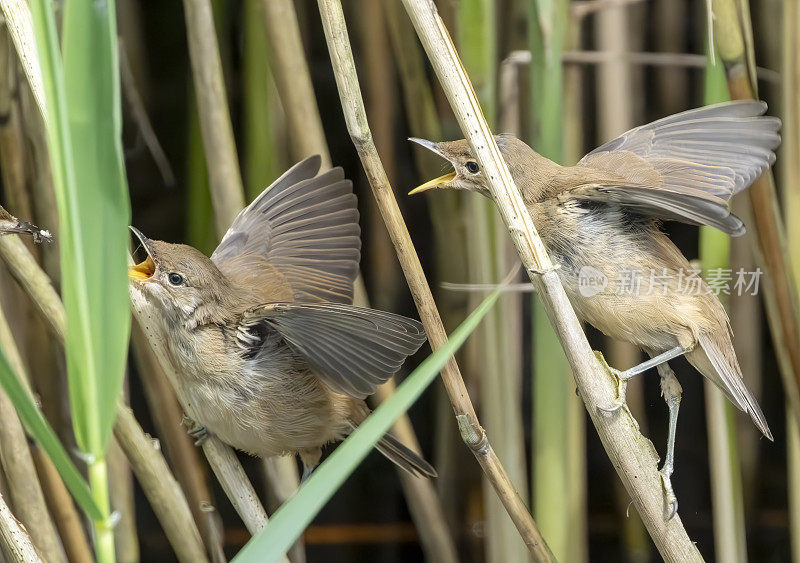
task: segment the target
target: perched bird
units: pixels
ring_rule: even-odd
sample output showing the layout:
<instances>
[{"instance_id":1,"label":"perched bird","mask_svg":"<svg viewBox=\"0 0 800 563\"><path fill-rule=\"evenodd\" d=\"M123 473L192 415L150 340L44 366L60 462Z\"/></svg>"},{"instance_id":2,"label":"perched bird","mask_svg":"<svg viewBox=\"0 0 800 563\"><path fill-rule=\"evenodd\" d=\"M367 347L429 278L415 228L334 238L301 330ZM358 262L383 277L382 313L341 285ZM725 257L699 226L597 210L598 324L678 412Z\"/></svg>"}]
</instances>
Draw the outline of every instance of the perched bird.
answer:
<instances>
[{"instance_id":1,"label":"perched bird","mask_svg":"<svg viewBox=\"0 0 800 563\"><path fill-rule=\"evenodd\" d=\"M298 452L306 469L306 477L319 461L324 444L343 439L371 413L363 400L398 370L406 358L426 341L420 322L387 312L352 306L353 282L357 274L361 243L355 194L340 167L317 176L321 161L317 155L298 164L281 176L237 216L210 259L194 247L151 240L132 228L147 253L145 259L128 270L132 298L166 334L166 351L179 373L179 394L192 401L198 414L192 434L202 439L209 431L233 447L263 457ZM397 465L415 475L435 477L435 469L388 434L377 445L377 449Z\"/></svg>"},{"instance_id":2,"label":"perched bird","mask_svg":"<svg viewBox=\"0 0 800 563\"><path fill-rule=\"evenodd\" d=\"M625 381L654 366L660 372L662 392L670 411L667 455L661 471L670 518L678 509L670 479L674 464L674 442L681 387L666 361L682 355L703 375L713 381L738 408L748 413L759 430L772 441L772 436L761 408L744 384L732 343L732 335L727 314L717 296L694 272L685 257L659 228L660 221L669 220L714 227L736 237L746 232L741 220L731 213L728 204L733 195L745 189L774 162L781 120L763 115L767 105L758 101L741 101L714 105L680 113L631 130L587 154L575 166L563 167L540 155L522 141L510 135L497 135L496 141L578 316L610 337L633 343L651 356L651 360L622 372L613 370L619 377L619 401L605 410L612 412L624 404ZM411 139L449 160L455 171L416 188L411 194L433 189L457 189L489 194L485 178L466 140L439 142Z\"/></svg>"},{"instance_id":3,"label":"perched bird","mask_svg":"<svg viewBox=\"0 0 800 563\"><path fill-rule=\"evenodd\" d=\"M0 236L7 234L28 234L32 236L35 243L39 244L43 241L52 242L52 236L49 231L42 229L26 221L22 221L13 216L0 205Z\"/></svg>"}]
</instances>

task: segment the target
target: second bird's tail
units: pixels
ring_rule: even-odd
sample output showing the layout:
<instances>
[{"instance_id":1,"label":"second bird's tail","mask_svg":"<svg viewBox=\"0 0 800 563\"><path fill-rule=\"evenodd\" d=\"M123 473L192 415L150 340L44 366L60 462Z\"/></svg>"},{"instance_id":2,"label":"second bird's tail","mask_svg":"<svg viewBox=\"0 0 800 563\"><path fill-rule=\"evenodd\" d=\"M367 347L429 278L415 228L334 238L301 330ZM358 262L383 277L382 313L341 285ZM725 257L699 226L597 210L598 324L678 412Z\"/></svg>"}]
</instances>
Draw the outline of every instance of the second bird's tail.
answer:
<instances>
[{"instance_id":1,"label":"second bird's tail","mask_svg":"<svg viewBox=\"0 0 800 563\"><path fill-rule=\"evenodd\" d=\"M742 376L741 370L737 361L730 336L727 331L721 330L713 334L701 333L698 338L698 346L686 356L691 364L719 387L733 404L750 415L754 423L768 439L774 440L763 413L754 396L745 385Z\"/></svg>"},{"instance_id":2,"label":"second bird's tail","mask_svg":"<svg viewBox=\"0 0 800 563\"><path fill-rule=\"evenodd\" d=\"M391 435L387 433L376 445L376 449L391 461L414 476L419 477L436 478L438 475L433 466L426 461L420 456L408 448Z\"/></svg>"}]
</instances>

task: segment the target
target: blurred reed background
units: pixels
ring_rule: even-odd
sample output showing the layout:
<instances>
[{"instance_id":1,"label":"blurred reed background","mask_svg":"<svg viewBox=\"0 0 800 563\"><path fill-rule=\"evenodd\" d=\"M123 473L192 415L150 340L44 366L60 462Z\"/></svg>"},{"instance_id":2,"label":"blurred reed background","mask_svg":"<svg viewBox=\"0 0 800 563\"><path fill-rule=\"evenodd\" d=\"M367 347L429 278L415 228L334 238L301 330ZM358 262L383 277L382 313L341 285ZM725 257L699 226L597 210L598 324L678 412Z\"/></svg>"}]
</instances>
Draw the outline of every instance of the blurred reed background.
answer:
<instances>
[{"instance_id":1,"label":"blurred reed background","mask_svg":"<svg viewBox=\"0 0 800 563\"><path fill-rule=\"evenodd\" d=\"M210 254L234 213L297 160L318 152L326 164L343 167L359 198L363 244L361 270L369 304L416 317L409 290L345 123L316 1L306 0L143 2L116 1L125 168L133 223L155 239L189 243ZM683 0L437 0L437 6L455 42L493 132L512 132L558 163L571 164L594 147L632 127L678 111L743 95L741 81L785 121L774 174L795 279L800 279L800 13L796 0L690 2ZM650 561L659 557L587 418L559 344L535 295L526 291L505 291L457 357L475 408L497 454L557 560ZM18 284L13 248L0 245L0 322L0 347L15 373L27 373L45 416L58 435L47 452L65 448L78 468L86 466L77 448L108 460L110 507L122 517L113 530L118 561L190 559L200 540L210 561L232 557L251 538L204 459L179 426L181 410L136 325L124 394L136 418L112 400L105 411L119 413L110 450L89 444L74 421L77 403L67 401L67 372L62 351L64 320L36 313L45 298ZM776 442L761 441L754 427L682 359L673 363L684 390L673 480L685 529L708 561L800 561L800 438L797 431L795 351L775 352L772 334L787 335L778 296L771 323L759 297L730 295L727 301L742 369L770 422ZM489 199L452 192L409 198L404 193L448 168L446 163L406 140L410 136L442 141L462 136L400 0L346 0L343 6L373 139L450 333L519 260ZM380 455L369 455L323 508L288 555L291 561L527 561L531 557L494 491L464 445L442 385L436 381L408 413L422 449L441 475L431 484L400 478ZM0 38L0 203L15 215L55 231L56 243L28 248L53 281L60 279L59 228L42 123L6 26ZM39 477L32 509L15 480L27 470L12 464L25 436L0 429L0 493L27 528L45 560L91 561L90 538L46 455L30 442ZM754 229L734 241L712 230L671 223L663 227L688 258L700 260L704 268L756 269ZM138 466L134 480L127 458L149 447L135 421L161 444L183 512L170 521L145 484L147 471ZM632 380L627 399L643 431L663 457L668 422L657 376L649 374ZM269 462L238 456L269 514L291 495L298 481L292 461ZM640 362L640 352L610 341L587 326L590 342L620 370ZM109 505L95 485L103 476L88 472L99 514L80 504L95 520L95 537L103 538ZM734 210L752 227L751 202L744 193L734 200ZM403 368L409 373L430 351L425 348ZM158 455L148 475L169 472ZM395 431L413 440L406 420ZM0 400L0 418L15 416ZM52 517L41 516L43 498ZM718 20L708 26L712 6ZM179 547L182 534L194 539ZM77 75L65 73L67 87Z\"/></svg>"}]
</instances>

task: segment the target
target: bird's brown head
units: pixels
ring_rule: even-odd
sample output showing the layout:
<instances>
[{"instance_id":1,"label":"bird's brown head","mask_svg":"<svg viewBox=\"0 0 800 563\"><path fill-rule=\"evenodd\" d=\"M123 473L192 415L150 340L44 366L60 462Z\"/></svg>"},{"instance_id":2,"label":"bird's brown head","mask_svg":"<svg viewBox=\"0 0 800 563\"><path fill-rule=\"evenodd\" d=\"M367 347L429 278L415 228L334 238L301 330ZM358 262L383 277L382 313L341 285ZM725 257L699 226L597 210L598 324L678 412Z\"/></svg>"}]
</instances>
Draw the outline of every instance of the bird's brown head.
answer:
<instances>
[{"instance_id":1,"label":"bird's brown head","mask_svg":"<svg viewBox=\"0 0 800 563\"><path fill-rule=\"evenodd\" d=\"M134 291L152 303L171 323L194 324L208 320L208 316L223 312L229 309L230 301L235 294L226 278L209 258L193 247L181 244L174 244L149 239L135 227L131 228L145 254L144 259L128 269L129 282Z\"/></svg>"},{"instance_id":2,"label":"bird's brown head","mask_svg":"<svg viewBox=\"0 0 800 563\"><path fill-rule=\"evenodd\" d=\"M469 144L466 139L452 141L434 142L417 138L408 139L428 149L449 161L453 167L454 171L429 181L417 187L408 194L412 195L435 189L452 189L472 191L481 193L485 195L489 194L486 179L477 160ZM523 142L511 135L502 134L494 136L504 159L514 173L515 154L525 150L531 151Z\"/></svg>"}]
</instances>

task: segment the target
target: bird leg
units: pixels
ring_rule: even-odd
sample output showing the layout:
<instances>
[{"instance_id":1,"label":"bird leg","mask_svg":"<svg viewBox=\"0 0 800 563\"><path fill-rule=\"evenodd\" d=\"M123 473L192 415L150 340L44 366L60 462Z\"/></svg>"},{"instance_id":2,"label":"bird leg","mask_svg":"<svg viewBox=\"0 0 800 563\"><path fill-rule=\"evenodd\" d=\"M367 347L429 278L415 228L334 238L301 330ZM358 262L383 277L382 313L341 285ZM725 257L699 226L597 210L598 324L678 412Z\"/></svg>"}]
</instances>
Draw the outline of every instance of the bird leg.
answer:
<instances>
[{"instance_id":1,"label":"bird leg","mask_svg":"<svg viewBox=\"0 0 800 563\"><path fill-rule=\"evenodd\" d=\"M677 346L671 349L635 366L623 371L618 370L606 365L611 373L617 376L618 396L615 402L608 407L597 407L604 413L609 415L624 407L627 408L625 396L627 385L627 381L636 375L644 372L653 367L657 367L669 361L690 351L692 347Z\"/></svg>"},{"instance_id":2,"label":"bird leg","mask_svg":"<svg viewBox=\"0 0 800 563\"><path fill-rule=\"evenodd\" d=\"M184 414L182 419L181 424L187 427L187 432L191 437L195 439L194 444L196 446L201 446L209 438L210 434L205 426L199 425L193 420L191 418Z\"/></svg>"},{"instance_id":3,"label":"bird leg","mask_svg":"<svg viewBox=\"0 0 800 563\"><path fill-rule=\"evenodd\" d=\"M301 483L304 483L310 477L314 470L319 464L322 453L321 448L313 448L313 449L300 450L299 455L304 467L303 473L301 479Z\"/></svg>"},{"instance_id":4,"label":"bird leg","mask_svg":"<svg viewBox=\"0 0 800 563\"><path fill-rule=\"evenodd\" d=\"M667 502L667 520L671 519L677 513L678 502L671 483L671 478L674 468L674 453L677 421L682 392L682 388L673 371L666 362L657 366L661 379L662 394L669 409L669 424L666 457L660 472Z\"/></svg>"}]
</instances>

